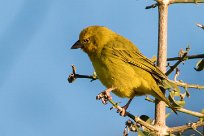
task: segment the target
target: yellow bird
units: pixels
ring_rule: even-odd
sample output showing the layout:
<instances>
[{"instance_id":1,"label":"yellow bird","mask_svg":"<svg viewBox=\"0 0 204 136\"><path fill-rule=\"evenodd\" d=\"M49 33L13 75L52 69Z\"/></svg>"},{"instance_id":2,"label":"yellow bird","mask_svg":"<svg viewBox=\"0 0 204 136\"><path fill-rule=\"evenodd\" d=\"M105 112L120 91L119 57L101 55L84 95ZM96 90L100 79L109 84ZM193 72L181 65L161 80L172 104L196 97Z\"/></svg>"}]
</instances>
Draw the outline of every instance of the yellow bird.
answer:
<instances>
[{"instance_id":1,"label":"yellow bird","mask_svg":"<svg viewBox=\"0 0 204 136\"><path fill-rule=\"evenodd\" d=\"M121 114L125 116L125 111L128 107L132 99L136 96L146 95L148 94L153 96L160 100L164 101L165 103L175 111L174 108L168 99L165 97L160 88L164 88L165 89L170 86L170 87L174 88L168 80L167 76L151 61L142 54L139 50L131 41L105 27L101 26L90 26L81 31L79 36L79 40L70 48L75 49L80 48L86 53L87 53L92 63L98 78L106 88L108 89L104 91L110 100L111 99L110 92L112 92L118 96L123 97L130 98L129 102L122 108L124 109ZM107 100L102 99L102 101L104 104Z\"/></svg>"}]
</instances>

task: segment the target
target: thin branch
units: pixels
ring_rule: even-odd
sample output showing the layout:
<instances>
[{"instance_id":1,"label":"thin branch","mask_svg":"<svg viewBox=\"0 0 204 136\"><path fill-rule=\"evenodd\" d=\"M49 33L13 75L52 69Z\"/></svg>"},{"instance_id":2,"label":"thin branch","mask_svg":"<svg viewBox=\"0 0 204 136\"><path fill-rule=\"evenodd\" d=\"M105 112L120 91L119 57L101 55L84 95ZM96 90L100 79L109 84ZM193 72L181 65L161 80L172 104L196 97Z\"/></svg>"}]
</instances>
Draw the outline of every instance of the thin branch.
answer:
<instances>
[{"instance_id":1,"label":"thin branch","mask_svg":"<svg viewBox=\"0 0 204 136\"><path fill-rule=\"evenodd\" d=\"M200 3L204 3L204 0L170 0L170 4L179 3L193 3L197 4Z\"/></svg>"},{"instance_id":2,"label":"thin branch","mask_svg":"<svg viewBox=\"0 0 204 136\"><path fill-rule=\"evenodd\" d=\"M179 57L181 58L172 66L170 68L166 73L167 76L174 71L175 67L176 69L177 67L180 63L184 61L188 53L188 51L187 51L181 56L183 57ZM168 60L168 59L167 58L167 60Z\"/></svg>"},{"instance_id":3,"label":"thin branch","mask_svg":"<svg viewBox=\"0 0 204 136\"><path fill-rule=\"evenodd\" d=\"M167 131L170 133L182 132L189 129L196 129L197 127L204 126L204 122L198 121L197 122L189 123L186 124L186 125L174 127L168 129Z\"/></svg>"},{"instance_id":4,"label":"thin branch","mask_svg":"<svg viewBox=\"0 0 204 136\"><path fill-rule=\"evenodd\" d=\"M175 82L176 81L168 80L171 82L181 87L186 88L193 88L200 89L204 89L204 86L196 84L192 84L184 83L179 81Z\"/></svg>"},{"instance_id":5,"label":"thin branch","mask_svg":"<svg viewBox=\"0 0 204 136\"><path fill-rule=\"evenodd\" d=\"M197 54L195 55L188 55L187 54L186 59L193 59L204 58L204 54ZM167 61L172 61L179 60L183 57L175 57L171 58L167 58Z\"/></svg>"},{"instance_id":6,"label":"thin branch","mask_svg":"<svg viewBox=\"0 0 204 136\"><path fill-rule=\"evenodd\" d=\"M147 122L146 122L139 117L137 116L135 116L129 112L125 111L125 116L127 116L133 120L138 124L139 124L144 127L148 129L152 132L158 132L159 130L160 129L152 125ZM114 108L118 109L117 110L117 112L121 112L125 110L123 108L119 106L119 103L115 103L105 92L105 91L101 93L96 96L96 100L101 100L103 104L107 104L107 102L110 102L113 106L109 109L112 110Z\"/></svg>"},{"instance_id":7,"label":"thin branch","mask_svg":"<svg viewBox=\"0 0 204 136\"><path fill-rule=\"evenodd\" d=\"M155 132L158 131L157 128L152 125L151 125L148 123L144 121L137 116L135 116L128 112L126 112L126 116L127 116L132 119L137 123L145 127L150 130ZM117 102L116 104L111 98L111 100L107 100L113 105L113 107L119 110L120 111L122 111L122 107L119 106Z\"/></svg>"},{"instance_id":8,"label":"thin branch","mask_svg":"<svg viewBox=\"0 0 204 136\"><path fill-rule=\"evenodd\" d=\"M146 9L156 8L158 5L158 3L156 3L149 6L146 6L145 10Z\"/></svg>"},{"instance_id":9,"label":"thin branch","mask_svg":"<svg viewBox=\"0 0 204 136\"><path fill-rule=\"evenodd\" d=\"M176 110L180 112L184 113L195 116L195 117L204 118L204 114L202 113L189 110L188 110L184 108L177 108Z\"/></svg>"},{"instance_id":10,"label":"thin branch","mask_svg":"<svg viewBox=\"0 0 204 136\"><path fill-rule=\"evenodd\" d=\"M69 76L68 78L68 82L71 83L78 78L84 78L93 79L90 81L93 81L97 79L98 79L96 75L97 74L89 75L84 75L76 74L76 68L73 64L72 66L72 72Z\"/></svg>"}]
</instances>

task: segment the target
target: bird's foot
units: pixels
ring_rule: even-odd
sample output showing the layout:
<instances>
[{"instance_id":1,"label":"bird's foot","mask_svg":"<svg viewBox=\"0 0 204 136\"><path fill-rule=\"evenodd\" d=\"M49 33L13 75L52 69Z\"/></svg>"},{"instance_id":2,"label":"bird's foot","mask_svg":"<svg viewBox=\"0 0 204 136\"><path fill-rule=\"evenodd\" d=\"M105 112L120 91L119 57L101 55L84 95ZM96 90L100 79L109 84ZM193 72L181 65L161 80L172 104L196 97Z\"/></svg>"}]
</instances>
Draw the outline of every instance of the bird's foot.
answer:
<instances>
[{"instance_id":1,"label":"bird's foot","mask_svg":"<svg viewBox=\"0 0 204 136\"><path fill-rule=\"evenodd\" d=\"M129 99L126 105L125 105L120 108L119 107L117 111L120 115L121 116L125 117L126 115L126 111L128 108L132 100L132 99L133 98Z\"/></svg>"},{"instance_id":2,"label":"bird's foot","mask_svg":"<svg viewBox=\"0 0 204 136\"><path fill-rule=\"evenodd\" d=\"M126 106L124 106L120 108L118 108L117 113L121 114L119 115L125 117L126 115L126 111L128 107L129 106L124 105Z\"/></svg>"},{"instance_id":3,"label":"bird's foot","mask_svg":"<svg viewBox=\"0 0 204 136\"><path fill-rule=\"evenodd\" d=\"M103 104L107 104L107 101L112 99L111 95L110 94L111 91L115 89L116 88L110 88L106 90L97 95L96 98L97 100L101 100Z\"/></svg>"}]
</instances>

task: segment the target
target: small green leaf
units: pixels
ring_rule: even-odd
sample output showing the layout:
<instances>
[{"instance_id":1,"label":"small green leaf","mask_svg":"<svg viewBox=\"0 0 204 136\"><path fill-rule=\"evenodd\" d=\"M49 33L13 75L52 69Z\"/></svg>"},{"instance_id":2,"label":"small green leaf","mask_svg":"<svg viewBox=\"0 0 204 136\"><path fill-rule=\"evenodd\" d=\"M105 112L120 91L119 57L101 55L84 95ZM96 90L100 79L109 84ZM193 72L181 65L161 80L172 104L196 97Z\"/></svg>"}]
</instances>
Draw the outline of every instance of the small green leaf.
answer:
<instances>
[{"instance_id":1,"label":"small green leaf","mask_svg":"<svg viewBox=\"0 0 204 136\"><path fill-rule=\"evenodd\" d=\"M175 101L174 96L178 96L176 95L172 92L170 92L169 97L168 97L170 101L171 103L172 101L172 105L175 107L183 107L185 105L185 101L183 100L176 100Z\"/></svg>"},{"instance_id":2,"label":"small green leaf","mask_svg":"<svg viewBox=\"0 0 204 136\"><path fill-rule=\"evenodd\" d=\"M175 101L177 102L175 103L181 107L183 107L185 105L185 101L183 100L179 100L181 101Z\"/></svg>"},{"instance_id":3,"label":"small green leaf","mask_svg":"<svg viewBox=\"0 0 204 136\"><path fill-rule=\"evenodd\" d=\"M202 59L198 61L195 68L193 68L197 71L201 71L204 70L204 59Z\"/></svg>"}]
</instances>

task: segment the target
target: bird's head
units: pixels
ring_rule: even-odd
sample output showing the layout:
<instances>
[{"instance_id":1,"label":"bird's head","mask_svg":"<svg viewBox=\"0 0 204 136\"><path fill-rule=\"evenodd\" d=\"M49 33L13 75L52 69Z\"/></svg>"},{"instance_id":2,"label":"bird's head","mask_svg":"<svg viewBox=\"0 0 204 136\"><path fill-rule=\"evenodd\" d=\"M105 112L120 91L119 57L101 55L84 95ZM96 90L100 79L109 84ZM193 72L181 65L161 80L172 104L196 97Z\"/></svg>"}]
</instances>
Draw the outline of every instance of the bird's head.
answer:
<instances>
[{"instance_id":1,"label":"bird's head","mask_svg":"<svg viewBox=\"0 0 204 136\"><path fill-rule=\"evenodd\" d=\"M79 36L79 40L70 48L72 49L76 49L80 48L89 55L97 54L100 53L100 52L109 40L113 37L115 33L109 29L105 27L101 26L91 26L82 30Z\"/></svg>"}]
</instances>

